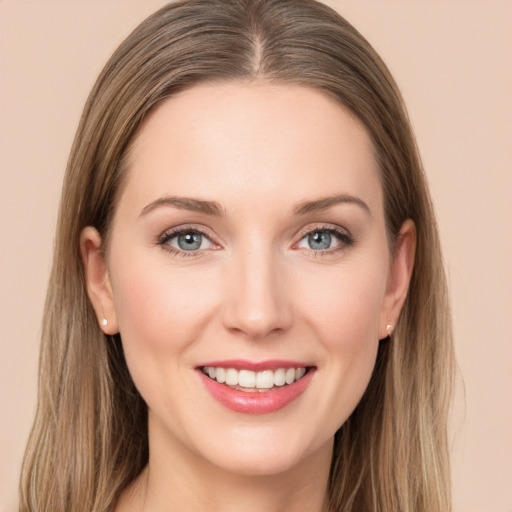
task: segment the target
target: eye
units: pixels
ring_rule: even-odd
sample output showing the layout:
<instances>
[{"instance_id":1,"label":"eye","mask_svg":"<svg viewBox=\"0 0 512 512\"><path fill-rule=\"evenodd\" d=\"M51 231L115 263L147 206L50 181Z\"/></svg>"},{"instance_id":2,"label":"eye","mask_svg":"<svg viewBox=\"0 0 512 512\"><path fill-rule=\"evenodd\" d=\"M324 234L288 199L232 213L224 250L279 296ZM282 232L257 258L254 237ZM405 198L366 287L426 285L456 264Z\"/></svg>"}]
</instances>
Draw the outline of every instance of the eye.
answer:
<instances>
[{"instance_id":1,"label":"eye","mask_svg":"<svg viewBox=\"0 0 512 512\"><path fill-rule=\"evenodd\" d=\"M307 249L318 252L334 252L350 245L354 242L348 234L333 228L317 228L307 233L298 243L296 247L303 249Z\"/></svg>"},{"instance_id":2,"label":"eye","mask_svg":"<svg viewBox=\"0 0 512 512\"><path fill-rule=\"evenodd\" d=\"M214 245L207 235L196 229L186 228L184 229L176 230L166 233L160 238L159 243L172 252L182 254L185 252L191 253L209 249Z\"/></svg>"}]
</instances>

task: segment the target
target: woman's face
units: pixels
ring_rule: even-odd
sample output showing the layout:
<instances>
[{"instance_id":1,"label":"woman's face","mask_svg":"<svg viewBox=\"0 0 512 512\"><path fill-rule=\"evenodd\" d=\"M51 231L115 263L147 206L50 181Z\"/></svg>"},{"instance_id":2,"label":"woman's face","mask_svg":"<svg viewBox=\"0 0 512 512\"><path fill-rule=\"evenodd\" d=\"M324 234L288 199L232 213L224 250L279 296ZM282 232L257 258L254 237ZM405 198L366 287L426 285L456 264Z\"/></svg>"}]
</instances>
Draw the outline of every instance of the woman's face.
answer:
<instances>
[{"instance_id":1,"label":"woman's face","mask_svg":"<svg viewBox=\"0 0 512 512\"><path fill-rule=\"evenodd\" d=\"M359 121L322 93L299 85L236 84L196 86L165 101L147 117L129 152L127 180L114 217L105 270L104 290L98 290L95 306L102 309L109 322L107 329L120 332L130 373L149 410L151 457L177 457L243 474L275 474L303 463L330 458L333 435L358 404L372 373L380 338L386 337L386 324L396 321L405 273L393 265L386 235L382 192L369 136Z\"/></svg>"}]
</instances>

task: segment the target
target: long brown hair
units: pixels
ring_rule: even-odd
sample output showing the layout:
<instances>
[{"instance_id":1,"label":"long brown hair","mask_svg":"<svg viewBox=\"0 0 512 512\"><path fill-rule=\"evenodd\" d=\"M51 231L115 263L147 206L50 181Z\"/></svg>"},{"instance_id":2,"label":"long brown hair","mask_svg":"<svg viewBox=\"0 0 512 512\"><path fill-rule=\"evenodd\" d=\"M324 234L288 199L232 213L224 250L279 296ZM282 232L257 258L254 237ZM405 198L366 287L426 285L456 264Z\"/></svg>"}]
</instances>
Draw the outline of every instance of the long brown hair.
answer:
<instances>
[{"instance_id":1,"label":"long brown hair","mask_svg":"<svg viewBox=\"0 0 512 512\"><path fill-rule=\"evenodd\" d=\"M86 292L78 240L83 227L94 226L106 238L125 174L124 158L133 137L147 113L164 99L198 83L261 80L277 83L300 84L320 90L350 109L365 125L373 141L383 187L388 234L391 245L405 219L413 219L417 230L416 262L406 302L391 340L382 341L374 373L365 395L349 419L336 433L329 490L332 511L443 512L450 510L450 478L446 425L452 386L453 361L450 313L436 222L423 170L401 95L384 63L357 30L330 8L313 0L188 0L169 4L145 20L117 49L104 68L87 101L72 148L63 188L53 263L44 316L40 362L38 409L24 460L21 482L20 510L24 512L111 511L122 489L140 473L148 460L147 410L128 373L119 336L106 337L99 327Z\"/></svg>"}]
</instances>

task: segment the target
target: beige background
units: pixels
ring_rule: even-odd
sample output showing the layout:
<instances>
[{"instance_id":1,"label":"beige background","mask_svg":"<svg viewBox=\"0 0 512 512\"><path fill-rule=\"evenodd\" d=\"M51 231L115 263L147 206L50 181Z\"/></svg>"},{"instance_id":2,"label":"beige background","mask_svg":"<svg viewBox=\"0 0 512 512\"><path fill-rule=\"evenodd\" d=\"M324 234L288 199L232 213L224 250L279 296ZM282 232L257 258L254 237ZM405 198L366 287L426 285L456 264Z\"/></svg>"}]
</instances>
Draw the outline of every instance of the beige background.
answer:
<instances>
[{"instance_id":1,"label":"beige background","mask_svg":"<svg viewBox=\"0 0 512 512\"><path fill-rule=\"evenodd\" d=\"M441 0L391 1L335 1L328 1L365 34L391 68L404 94L419 141L437 209L453 297L457 355L466 392L466 408L459 383L453 423L453 476L456 512L512 512L512 338L510 324L512 313L512 4L510 0L445 1ZM61 180L72 138L85 100L95 78L112 50L140 20L165 2L155 0L119 1L58 1L0 0L0 254L0 510L14 509L20 461L35 405L39 328L48 273Z\"/></svg>"}]
</instances>

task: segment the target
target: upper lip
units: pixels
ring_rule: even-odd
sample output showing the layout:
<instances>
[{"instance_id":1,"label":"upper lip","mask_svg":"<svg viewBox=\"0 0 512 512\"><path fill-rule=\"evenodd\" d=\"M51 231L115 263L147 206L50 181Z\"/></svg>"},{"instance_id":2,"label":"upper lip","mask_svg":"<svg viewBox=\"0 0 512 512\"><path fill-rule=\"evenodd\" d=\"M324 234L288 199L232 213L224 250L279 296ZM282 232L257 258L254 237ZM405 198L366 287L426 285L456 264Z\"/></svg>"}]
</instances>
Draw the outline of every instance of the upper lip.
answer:
<instances>
[{"instance_id":1,"label":"upper lip","mask_svg":"<svg viewBox=\"0 0 512 512\"><path fill-rule=\"evenodd\" d=\"M251 370L257 372L267 370L275 370L281 368L305 368L313 366L313 365L304 362L287 360L275 360L253 361L238 359L234 359L232 360L224 360L210 361L199 364L196 368L210 367L233 368L239 370Z\"/></svg>"}]
</instances>

